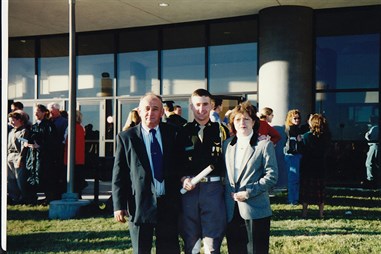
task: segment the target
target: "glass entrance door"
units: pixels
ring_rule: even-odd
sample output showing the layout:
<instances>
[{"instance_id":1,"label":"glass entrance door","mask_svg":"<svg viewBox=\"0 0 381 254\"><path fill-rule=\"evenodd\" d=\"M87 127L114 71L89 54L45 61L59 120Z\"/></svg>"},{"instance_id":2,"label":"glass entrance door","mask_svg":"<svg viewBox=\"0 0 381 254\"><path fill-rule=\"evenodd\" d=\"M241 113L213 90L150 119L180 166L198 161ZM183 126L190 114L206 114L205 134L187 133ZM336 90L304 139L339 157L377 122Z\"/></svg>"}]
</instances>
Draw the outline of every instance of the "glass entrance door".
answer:
<instances>
[{"instance_id":1,"label":"glass entrance door","mask_svg":"<svg viewBox=\"0 0 381 254\"><path fill-rule=\"evenodd\" d=\"M77 107L81 112L83 116L82 123L86 130L86 151L93 153L98 157L113 156L114 138L114 120L112 102L111 100L91 100L87 101L77 101Z\"/></svg>"},{"instance_id":2,"label":"glass entrance door","mask_svg":"<svg viewBox=\"0 0 381 254\"><path fill-rule=\"evenodd\" d=\"M119 99L118 104L118 118L117 116L118 121L118 125L117 132L119 133L123 128L127 120L129 113L134 109L138 107L139 103L139 99Z\"/></svg>"},{"instance_id":3,"label":"glass entrance door","mask_svg":"<svg viewBox=\"0 0 381 254\"><path fill-rule=\"evenodd\" d=\"M100 123L102 107L99 102L78 102L77 106L83 116L82 123L85 128L86 132L85 141L85 152L86 164L88 168L94 168L89 166L91 162L96 160L99 156L104 156L104 143L99 141L103 139L102 138L104 131Z\"/></svg>"}]
</instances>

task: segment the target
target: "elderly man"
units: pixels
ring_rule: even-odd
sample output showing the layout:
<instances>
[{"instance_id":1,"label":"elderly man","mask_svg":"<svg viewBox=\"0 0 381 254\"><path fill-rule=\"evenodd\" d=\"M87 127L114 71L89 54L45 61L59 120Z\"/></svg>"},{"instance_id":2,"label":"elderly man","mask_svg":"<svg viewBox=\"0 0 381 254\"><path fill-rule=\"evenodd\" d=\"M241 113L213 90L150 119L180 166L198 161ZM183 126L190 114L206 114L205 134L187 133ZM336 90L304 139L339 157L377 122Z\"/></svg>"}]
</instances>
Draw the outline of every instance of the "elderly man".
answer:
<instances>
[{"instance_id":1,"label":"elderly man","mask_svg":"<svg viewBox=\"0 0 381 254\"><path fill-rule=\"evenodd\" d=\"M117 135L117 146L114 164L112 182L112 192L115 220L122 223L126 222L126 215L128 219L128 227L130 231L133 253L151 253L153 234L156 234L156 252L165 254L180 253L177 228L179 195L179 185L176 176L174 165L174 147L176 132L174 127L160 121L164 113L161 97L150 93L141 98L138 110L142 122Z\"/></svg>"},{"instance_id":2,"label":"elderly man","mask_svg":"<svg viewBox=\"0 0 381 254\"><path fill-rule=\"evenodd\" d=\"M65 140L64 136L66 129L68 126L68 120L65 118L61 116L60 109L60 105L57 103L49 103L47 106L48 109L50 113L50 118L51 120L54 124L56 126L58 138L63 143L65 143Z\"/></svg>"},{"instance_id":3,"label":"elderly man","mask_svg":"<svg viewBox=\"0 0 381 254\"><path fill-rule=\"evenodd\" d=\"M48 103L47 107L50 113L50 118L51 122L55 125L56 129L57 141L58 142L56 156L57 156L55 160L58 171L58 186L56 186L57 191L60 195L65 192L66 184L66 171L67 173L66 167L64 164L64 148L66 139L65 137L65 133L68 126L68 120L61 115L60 109L60 105L57 103Z\"/></svg>"}]
</instances>

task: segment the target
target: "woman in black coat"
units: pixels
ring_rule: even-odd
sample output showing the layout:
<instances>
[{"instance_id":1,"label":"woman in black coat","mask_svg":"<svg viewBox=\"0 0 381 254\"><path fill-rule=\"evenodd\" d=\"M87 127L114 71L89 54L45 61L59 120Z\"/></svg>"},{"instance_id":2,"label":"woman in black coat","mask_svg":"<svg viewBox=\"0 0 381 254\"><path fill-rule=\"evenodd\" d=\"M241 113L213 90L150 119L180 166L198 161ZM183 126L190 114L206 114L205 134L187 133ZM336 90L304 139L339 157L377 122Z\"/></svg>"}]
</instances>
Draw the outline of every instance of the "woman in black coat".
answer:
<instances>
[{"instance_id":1,"label":"woman in black coat","mask_svg":"<svg viewBox=\"0 0 381 254\"><path fill-rule=\"evenodd\" d=\"M299 148L302 155L300 173L301 186L300 187L300 201L303 206L302 217L307 217L307 209L309 204L315 204L319 206L319 217L324 218L325 181L326 161L326 156L329 150L330 142L331 139L326 119L320 114L312 114L309 120L310 130L302 136L302 141Z\"/></svg>"},{"instance_id":2,"label":"woman in black coat","mask_svg":"<svg viewBox=\"0 0 381 254\"><path fill-rule=\"evenodd\" d=\"M27 155L26 166L28 173L28 183L34 187L33 189L34 195L37 191L41 191L45 193L47 203L60 198L59 192L57 188L58 184L58 176L56 163L59 155L58 152L58 146L59 142L55 126L47 117L48 111L44 105L36 104L34 111L36 121L32 126L30 132L30 137L25 146L29 147Z\"/></svg>"}]
</instances>

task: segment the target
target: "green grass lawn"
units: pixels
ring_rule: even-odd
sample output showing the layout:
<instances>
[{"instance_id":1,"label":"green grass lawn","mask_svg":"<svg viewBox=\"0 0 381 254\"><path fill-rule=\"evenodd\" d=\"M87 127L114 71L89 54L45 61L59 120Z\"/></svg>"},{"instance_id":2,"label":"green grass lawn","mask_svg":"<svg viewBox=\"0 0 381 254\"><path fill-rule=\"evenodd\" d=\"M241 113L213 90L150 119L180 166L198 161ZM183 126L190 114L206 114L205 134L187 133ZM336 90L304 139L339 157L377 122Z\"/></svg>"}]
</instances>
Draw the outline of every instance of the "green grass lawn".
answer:
<instances>
[{"instance_id":1,"label":"green grass lawn","mask_svg":"<svg viewBox=\"0 0 381 254\"><path fill-rule=\"evenodd\" d=\"M301 206L286 205L286 193L280 193L271 199L273 211L273 216L271 224L270 253L279 254L299 254L312 253L325 254L329 253L342 254L381 253L381 196L379 191L360 193L349 193L353 196L345 195L339 191L330 191L325 210L325 219L318 219L318 206L311 206L307 219L300 219ZM131 243L126 225L114 222L111 213L97 211L96 207L83 211L81 218L68 220L48 220L48 207L40 206L8 206L7 245L8 253L132 253ZM228 253L225 240L222 247L222 253Z\"/></svg>"}]
</instances>

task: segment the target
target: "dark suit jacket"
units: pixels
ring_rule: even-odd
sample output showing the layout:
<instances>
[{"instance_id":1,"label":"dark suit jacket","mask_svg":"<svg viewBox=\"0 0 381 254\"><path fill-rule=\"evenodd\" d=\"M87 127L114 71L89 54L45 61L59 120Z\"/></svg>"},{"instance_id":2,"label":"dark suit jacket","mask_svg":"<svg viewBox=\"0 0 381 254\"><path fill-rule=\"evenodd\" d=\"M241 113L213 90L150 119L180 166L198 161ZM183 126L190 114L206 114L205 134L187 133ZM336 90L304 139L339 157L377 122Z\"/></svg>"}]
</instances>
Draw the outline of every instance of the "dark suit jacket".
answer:
<instances>
[{"instance_id":1,"label":"dark suit jacket","mask_svg":"<svg viewBox=\"0 0 381 254\"><path fill-rule=\"evenodd\" d=\"M127 210L130 216L128 219L137 224L144 223L157 223L157 202L152 173L141 130L141 124L136 125L126 131L120 132L117 136L117 146L114 164L112 182L112 192L114 211L121 210ZM174 164L174 148L176 133L174 128L164 123L160 123L159 127L162 139L165 187L165 197L172 200L173 208L170 212L177 212L179 207L180 185Z\"/></svg>"}]
</instances>

